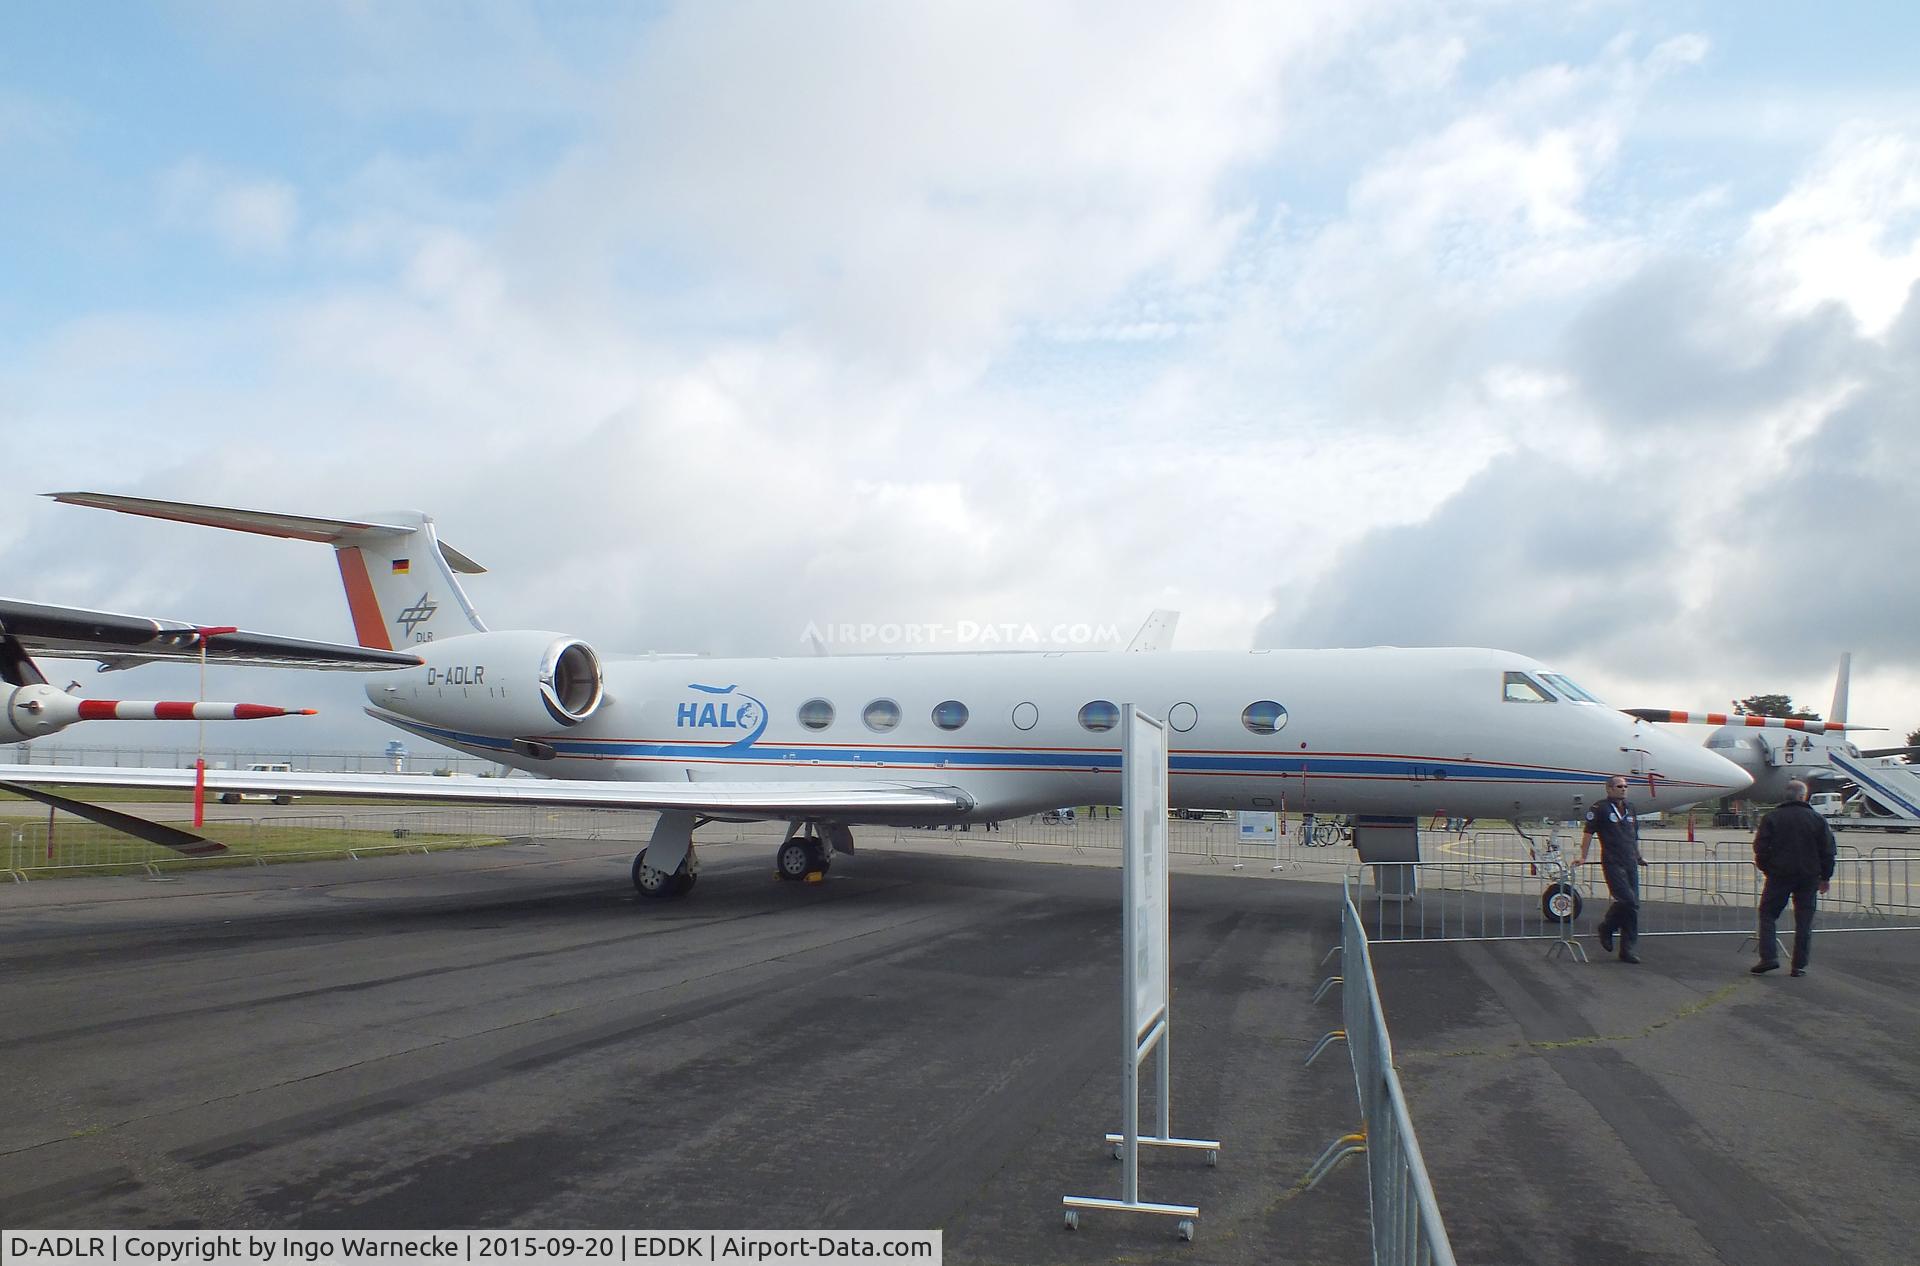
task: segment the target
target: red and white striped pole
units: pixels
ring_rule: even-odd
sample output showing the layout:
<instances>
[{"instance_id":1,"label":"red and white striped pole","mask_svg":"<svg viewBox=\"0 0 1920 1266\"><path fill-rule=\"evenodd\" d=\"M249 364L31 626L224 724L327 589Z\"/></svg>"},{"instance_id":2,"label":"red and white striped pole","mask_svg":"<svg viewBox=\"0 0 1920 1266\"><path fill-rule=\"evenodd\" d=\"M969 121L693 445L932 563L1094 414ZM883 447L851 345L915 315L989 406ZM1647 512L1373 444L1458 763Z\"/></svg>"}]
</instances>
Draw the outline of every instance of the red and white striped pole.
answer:
<instances>
[{"instance_id":1,"label":"red and white striped pole","mask_svg":"<svg viewBox=\"0 0 1920 1266\"><path fill-rule=\"evenodd\" d=\"M198 722L197 735L193 824L196 831L204 825L205 764L204 755L204 718L196 718ZM196 630L200 656L200 667L198 699L205 702L205 679L208 641L213 636L237 632L237 626L203 627Z\"/></svg>"}]
</instances>

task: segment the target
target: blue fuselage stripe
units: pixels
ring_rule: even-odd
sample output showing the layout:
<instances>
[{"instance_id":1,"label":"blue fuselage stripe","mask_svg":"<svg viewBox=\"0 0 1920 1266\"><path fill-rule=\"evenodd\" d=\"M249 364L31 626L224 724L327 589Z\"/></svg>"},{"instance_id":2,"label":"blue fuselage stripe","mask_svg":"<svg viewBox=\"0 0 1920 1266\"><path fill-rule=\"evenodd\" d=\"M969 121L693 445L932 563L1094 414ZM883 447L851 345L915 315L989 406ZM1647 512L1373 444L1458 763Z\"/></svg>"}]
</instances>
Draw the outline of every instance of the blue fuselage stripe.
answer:
<instances>
[{"instance_id":1,"label":"blue fuselage stripe","mask_svg":"<svg viewBox=\"0 0 1920 1266\"><path fill-rule=\"evenodd\" d=\"M750 746L689 744L640 740L596 740L546 737L560 758L607 759L765 765L821 764L1077 773L1118 773L1121 755L1116 751L1070 751L920 747L858 748L781 745L762 742ZM1173 754L1168 757L1172 774L1333 777L1395 777L1427 780L1464 779L1522 782L1604 782L1605 772L1488 764L1459 760L1394 756L1288 754L1284 755ZM428 737L463 746L510 753L512 740L439 728L414 721L406 726Z\"/></svg>"}]
</instances>

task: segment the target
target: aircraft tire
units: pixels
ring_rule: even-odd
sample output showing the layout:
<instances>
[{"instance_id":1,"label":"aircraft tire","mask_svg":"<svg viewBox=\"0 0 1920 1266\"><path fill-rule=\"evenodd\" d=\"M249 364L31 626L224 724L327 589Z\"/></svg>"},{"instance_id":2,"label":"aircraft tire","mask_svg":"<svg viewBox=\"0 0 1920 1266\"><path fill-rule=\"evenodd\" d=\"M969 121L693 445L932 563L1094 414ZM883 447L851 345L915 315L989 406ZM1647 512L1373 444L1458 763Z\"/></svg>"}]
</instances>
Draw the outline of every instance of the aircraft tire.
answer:
<instances>
[{"instance_id":1,"label":"aircraft tire","mask_svg":"<svg viewBox=\"0 0 1920 1266\"><path fill-rule=\"evenodd\" d=\"M1562 921L1571 922L1579 919L1583 906L1583 901L1577 889L1572 885L1563 881L1549 886L1543 894L1542 901L1543 915L1548 922L1557 923Z\"/></svg>"},{"instance_id":2,"label":"aircraft tire","mask_svg":"<svg viewBox=\"0 0 1920 1266\"><path fill-rule=\"evenodd\" d=\"M783 881L800 882L812 870L819 868L816 861L819 850L818 843L798 835L785 839L776 852L776 872Z\"/></svg>"},{"instance_id":3,"label":"aircraft tire","mask_svg":"<svg viewBox=\"0 0 1920 1266\"><path fill-rule=\"evenodd\" d=\"M647 850L643 848L636 854L632 867L632 879L637 892L644 897L662 900L677 899L690 891L698 877L685 863L671 876L647 866L645 862Z\"/></svg>"}]
</instances>

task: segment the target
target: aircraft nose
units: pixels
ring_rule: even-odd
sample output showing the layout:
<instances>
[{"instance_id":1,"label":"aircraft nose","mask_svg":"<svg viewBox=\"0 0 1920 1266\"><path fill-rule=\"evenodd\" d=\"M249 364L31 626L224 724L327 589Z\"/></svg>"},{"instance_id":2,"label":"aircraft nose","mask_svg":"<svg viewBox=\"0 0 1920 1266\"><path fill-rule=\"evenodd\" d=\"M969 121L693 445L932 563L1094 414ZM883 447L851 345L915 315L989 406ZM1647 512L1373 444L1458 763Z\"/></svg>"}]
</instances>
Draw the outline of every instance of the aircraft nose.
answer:
<instances>
[{"instance_id":1,"label":"aircraft nose","mask_svg":"<svg viewBox=\"0 0 1920 1266\"><path fill-rule=\"evenodd\" d=\"M1749 772L1715 752L1676 736L1662 734L1653 764L1659 775L1697 800L1734 795L1750 787L1754 780Z\"/></svg>"}]
</instances>

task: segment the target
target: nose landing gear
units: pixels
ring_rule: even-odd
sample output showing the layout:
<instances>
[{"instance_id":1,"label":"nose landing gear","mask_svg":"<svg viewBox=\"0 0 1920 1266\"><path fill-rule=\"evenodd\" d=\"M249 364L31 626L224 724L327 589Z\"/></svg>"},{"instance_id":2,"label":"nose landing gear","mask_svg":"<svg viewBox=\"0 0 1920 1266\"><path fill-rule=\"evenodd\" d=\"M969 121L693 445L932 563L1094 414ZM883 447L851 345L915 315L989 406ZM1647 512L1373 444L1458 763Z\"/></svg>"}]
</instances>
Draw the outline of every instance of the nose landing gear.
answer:
<instances>
[{"instance_id":1,"label":"nose landing gear","mask_svg":"<svg viewBox=\"0 0 1920 1266\"><path fill-rule=\"evenodd\" d=\"M1543 894L1542 901L1543 914L1549 922L1571 922L1579 920L1583 907L1583 901L1580 893L1572 883L1565 881L1557 881L1549 886Z\"/></svg>"}]
</instances>

